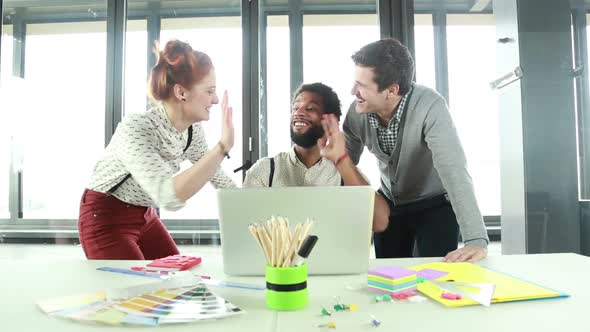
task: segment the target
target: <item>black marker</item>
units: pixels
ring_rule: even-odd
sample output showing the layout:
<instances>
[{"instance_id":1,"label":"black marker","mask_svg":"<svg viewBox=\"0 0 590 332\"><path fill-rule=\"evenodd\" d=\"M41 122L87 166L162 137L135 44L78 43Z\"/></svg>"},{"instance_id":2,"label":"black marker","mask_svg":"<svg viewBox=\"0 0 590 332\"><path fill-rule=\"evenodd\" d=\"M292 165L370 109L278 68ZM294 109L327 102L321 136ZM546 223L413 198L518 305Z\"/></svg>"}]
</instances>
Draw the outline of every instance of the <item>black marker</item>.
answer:
<instances>
[{"instance_id":1,"label":"black marker","mask_svg":"<svg viewBox=\"0 0 590 332\"><path fill-rule=\"evenodd\" d=\"M297 254L296 260L295 261L294 266L298 266L302 265L304 261L308 258L313 248L318 240L318 237L314 235L311 235L306 238Z\"/></svg>"}]
</instances>

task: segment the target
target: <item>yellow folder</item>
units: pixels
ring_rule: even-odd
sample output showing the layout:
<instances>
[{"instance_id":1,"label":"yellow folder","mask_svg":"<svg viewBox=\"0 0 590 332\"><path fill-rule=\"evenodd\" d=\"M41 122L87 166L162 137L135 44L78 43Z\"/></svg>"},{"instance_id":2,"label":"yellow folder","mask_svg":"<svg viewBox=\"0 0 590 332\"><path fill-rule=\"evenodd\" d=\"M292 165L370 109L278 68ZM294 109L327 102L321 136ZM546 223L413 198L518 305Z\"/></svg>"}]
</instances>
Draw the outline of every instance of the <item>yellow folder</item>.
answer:
<instances>
[{"instance_id":1,"label":"yellow folder","mask_svg":"<svg viewBox=\"0 0 590 332\"><path fill-rule=\"evenodd\" d=\"M492 303L527 300L552 298L569 296L554 290L537 285L497 272L479 266L471 263L455 263L435 262L414 266L409 268L418 271L424 269L432 269L449 273L435 280L438 281L451 281L465 283L490 283L496 285L492 299ZM446 306L453 307L458 307L472 305L477 305L478 303L470 299L464 297L459 300L450 300L441 298L442 290L439 286L434 283L426 281L418 284L418 291L426 295L436 301ZM469 292L477 292L477 290L465 287L464 291Z\"/></svg>"}]
</instances>

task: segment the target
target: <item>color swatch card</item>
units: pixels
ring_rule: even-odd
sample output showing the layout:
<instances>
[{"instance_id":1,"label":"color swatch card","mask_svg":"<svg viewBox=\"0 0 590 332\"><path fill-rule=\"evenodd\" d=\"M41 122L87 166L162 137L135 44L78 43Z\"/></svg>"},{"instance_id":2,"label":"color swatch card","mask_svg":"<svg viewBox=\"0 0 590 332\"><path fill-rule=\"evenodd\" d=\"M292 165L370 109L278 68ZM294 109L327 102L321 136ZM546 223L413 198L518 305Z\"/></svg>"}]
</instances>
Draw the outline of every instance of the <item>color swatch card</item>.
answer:
<instances>
[{"instance_id":1,"label":"color swatch card","mask_svg":"<svg viewBox=\"0 0 590 332\"><path fill-rule=\"evenodd\" d=\"M491 302L494 303L527 300L568 297L569 295L510 276L470 263L453 263L435 262L409 267L413 270L418 271L418 275L423 270L428 269L428 275L431 276L441 275L434 282L427 280L418 283L418 291L426 295L432 299L446 306L453 307L458 307L472 305L477 305L478 303L468 297L463 297L460 299L448 299L441 297L442 293L446 291L442 285L450 283L456 283L463 293L468 293L477 294L480 290L474 287L464 287L459 285L464 284L493 284L494 288Z\"/></svg>"},{"instance_id":2,"label":"color swatch card","mask_svg":"<svg viewBox=\"0 0 590 332\"><path fill-rule=\"evenodd\" d=\"M239 314L243 311L221 298L216 296L212 293L203 285L199 285L195 287L169 290L164 290L128 299L113 306L119 310L135 316L149 317L157 320L161 323L169 323L188 322L198 320L218 318Z\"/></svg>"},{"instance_id":3,"label":"color swatch card","mask_svg":"<svg viewBox=\"0 0 590 332\"><path fill-rule=\"evenodd\" d=\"M244 313L241 309L233 305L224 299L213 294L204 284L200 283L191 286L176 288L165 288L126 298L112 299L106 294L110 293L125 294L137 294L137 290L148 289L157 285L165 285L166 281L158 284L149 284L105 292L64 297L41 301L37 304L41 310L50 315L85 322L97 323L110 325L151 326L174 323L183 323L211 319L217 319Z\"/></svg>"}]
</instances>

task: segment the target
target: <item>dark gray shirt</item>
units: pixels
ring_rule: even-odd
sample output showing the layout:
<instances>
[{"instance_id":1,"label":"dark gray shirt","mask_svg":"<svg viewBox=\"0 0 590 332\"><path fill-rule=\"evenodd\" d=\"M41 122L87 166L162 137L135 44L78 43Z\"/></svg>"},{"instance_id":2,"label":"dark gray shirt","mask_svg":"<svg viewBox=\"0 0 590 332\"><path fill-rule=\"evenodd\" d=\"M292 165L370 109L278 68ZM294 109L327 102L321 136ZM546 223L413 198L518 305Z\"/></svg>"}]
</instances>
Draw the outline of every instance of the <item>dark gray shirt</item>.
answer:
<instances>
[{"instance_id":1,"label":"dark gray shirt","mask_svg":"<svg viewBox=\"0 0 590 332\"><path fill-rule=\"evenodd\" d=\"M402 116L397 141L391 154L385 153L380 147L377 130L370 125L368 114L356 114L354 101L348 112L343 125L348 153L354 162L358 164L364 146L376 156L381 174L381 188L386 197L397 205L408 203L447 193L460 226L462 237L465 243L487 248L488 237L475 196L471 178L467 171L466 159L444 98L430 88L415 84L409 98L407 108Z\"/></svg>"}]
</instances>

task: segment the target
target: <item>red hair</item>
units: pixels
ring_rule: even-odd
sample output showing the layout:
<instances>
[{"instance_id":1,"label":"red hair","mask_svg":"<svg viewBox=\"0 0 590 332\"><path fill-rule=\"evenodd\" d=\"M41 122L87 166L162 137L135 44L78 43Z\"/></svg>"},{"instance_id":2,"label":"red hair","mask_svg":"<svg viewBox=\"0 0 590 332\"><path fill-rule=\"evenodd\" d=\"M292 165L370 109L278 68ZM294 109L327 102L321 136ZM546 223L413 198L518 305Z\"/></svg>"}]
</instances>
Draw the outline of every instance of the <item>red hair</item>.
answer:
<instances>
[{"instance_id":1,"label":"red hair","mask_svg":"<svg viewBox=\"0 0 590 332\"><path fill-rule=\"evenodd\" d=\"M156 65L152 68L148 87L150 97L155 100L160 101L166 100L173 96L173 88L175 84L179 84L186 89L191 90L192 86L202 80L210 71L213 66L210 57L206 54L202 52L194 50L188 43L176 40L171 40L166 43L164 50L160 50L157 44L155 50L157 57Z\"/></svg>"}]
</instances>

